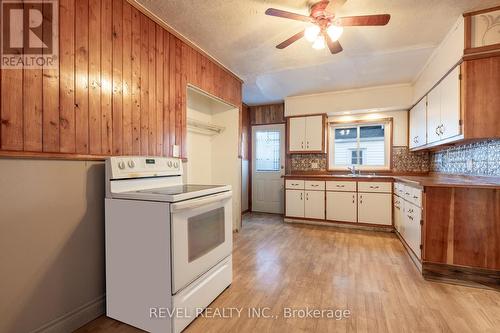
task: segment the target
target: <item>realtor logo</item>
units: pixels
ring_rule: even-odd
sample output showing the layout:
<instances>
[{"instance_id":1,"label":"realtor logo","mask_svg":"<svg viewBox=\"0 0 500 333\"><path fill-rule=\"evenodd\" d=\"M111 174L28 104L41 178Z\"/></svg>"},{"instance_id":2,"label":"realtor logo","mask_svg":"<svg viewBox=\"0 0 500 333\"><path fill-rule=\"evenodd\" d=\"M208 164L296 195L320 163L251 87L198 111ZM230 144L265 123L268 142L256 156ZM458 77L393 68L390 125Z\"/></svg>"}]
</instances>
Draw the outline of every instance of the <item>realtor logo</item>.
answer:
<instances>
[{"instance_id":1,"label":"realtor logo","mask_svg":"<svg viewBox=\"0 0 500 333\"><path fill-rule=\"evenodd\" d=\"M58 7L57 0L3 0L1 4L1 68L18 69L39 69L41 68L48 69L58 68Z\"/></svg>"}]
</instances>

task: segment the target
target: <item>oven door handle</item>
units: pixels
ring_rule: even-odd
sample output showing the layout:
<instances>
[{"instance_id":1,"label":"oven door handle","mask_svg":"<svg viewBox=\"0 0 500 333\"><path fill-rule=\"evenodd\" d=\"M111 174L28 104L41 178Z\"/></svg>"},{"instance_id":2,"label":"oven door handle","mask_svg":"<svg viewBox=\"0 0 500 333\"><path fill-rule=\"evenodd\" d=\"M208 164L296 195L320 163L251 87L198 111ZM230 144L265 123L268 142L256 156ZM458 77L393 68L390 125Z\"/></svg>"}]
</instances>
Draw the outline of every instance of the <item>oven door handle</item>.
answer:
<instances>
[{"instance_id":1,"label":"oven door handle","mask_svg":"<svg viewBox=\"0 0 500 333\"><path fill-rule=\"evenodd\" d=\"M171 212L174 213L182 210L195 208L201 206L220 201L224 201L232 197L232 191L228 191L221 194L212 195L198 199L191 200L187 200L182 202L176 203L170 205Z\"/></svg>"}]
</instances>

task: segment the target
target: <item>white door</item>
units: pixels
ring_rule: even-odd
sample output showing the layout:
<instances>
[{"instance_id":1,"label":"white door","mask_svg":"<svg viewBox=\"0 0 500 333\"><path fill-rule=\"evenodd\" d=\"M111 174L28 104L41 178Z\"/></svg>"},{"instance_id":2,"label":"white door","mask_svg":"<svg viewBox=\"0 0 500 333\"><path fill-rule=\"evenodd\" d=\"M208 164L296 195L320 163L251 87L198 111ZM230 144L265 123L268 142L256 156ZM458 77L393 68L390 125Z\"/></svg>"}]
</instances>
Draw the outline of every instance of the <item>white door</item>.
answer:
<instances>
[{"instance_id":1,"label":"white door","mask_svg":"<svg viewBox=\"0 0 500 333\"><path fill-rule=\"evenodd\" d=\"M326 210L327 216L327 220L335 221L348 222L357 222L357 201L356 196L358 195L354 192L327 192L326 196L327 206Z\"/></svg>"},{"instance_id":2,"label":"white door","mask_svg":"<svg viewBox=\"0 0 500 333\"><path fill-rule=\"evenodd\" d=\"M306 117L305 130L305 137L306 143L305 141L306 149L304 150L311 151L322 151L322 145L324 136L323 125L323 116L310 116Z\"/></svg>"},{"instance_id":3,"label":"white door","mask_svg":"<svg viewBox=\"0 0 500 333\"><path fill-rule=\"evenodd\" d=\"M286 190L286 217L304 217L304 199L305 193L301 190Z\"/></svg>"},{"instance_id":4,"label":"white door","mask_svg":"<svg viewBox=\"0 0 500 333\"><path fill-rule=\"evenodd\" d=\"M289 151L302 151L306 150L305 142L306 118L304 117L293 117L289 119Z\"/></svg>"},{"instance_id":5,"label":"white door","mask_svg":"<svg viewBox=\"0 0 500 333\"><path fill-rule=\"evenodd\" d=\"M460 66L457 66L453 71L449 73L447 77L440 83L441 89L441 126L440 131L441 135L441 139L446 139L460 134L461 131L459 123L460 117L460 81L459 77L460 71Z\"/></svg>"},{"instance_id":6,"label":"white door","mask_svg":"<svg viewBox=\"0 0 500 333\"><path fill-rule=\"evenodd\" d=\"M282 176L284 175L285 153L285 124L276 124L272 125L252 126L252 211L283 214L284 182Z\"/></svg>"},{"instance_id":7,"label":"white door","mask_svg":"<svg viewBox=\"0 0 500 333\"><path fill-rule=\"evenodd\" d=\"M358 193L358 222L363 223L386 225L392 225L392 198L391 194L387 193Z\"/></svg>"},{"instance_id":8,"label":"white door","mask_svg":"<svg viewBox=\"0 0 500 333\"><path fill-rule=\"evenodd\" d=\"M318 219L325 220L325 191L305 191L305 201L304 216L307 218Z\"/></svg>"}]
</instances>

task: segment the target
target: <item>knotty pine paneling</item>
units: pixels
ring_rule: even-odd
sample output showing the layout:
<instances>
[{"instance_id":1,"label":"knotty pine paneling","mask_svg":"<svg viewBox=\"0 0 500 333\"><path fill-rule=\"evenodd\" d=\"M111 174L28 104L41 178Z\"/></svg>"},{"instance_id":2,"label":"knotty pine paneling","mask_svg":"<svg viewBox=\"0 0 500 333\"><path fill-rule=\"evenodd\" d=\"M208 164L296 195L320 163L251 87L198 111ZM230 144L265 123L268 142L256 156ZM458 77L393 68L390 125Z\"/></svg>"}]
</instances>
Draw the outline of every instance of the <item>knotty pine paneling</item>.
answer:
<instances>
[{"instance_id":1,"label":"knotty pine paneling","mask_svg":"<svg viewBox=\"0 0 500 333\"><path fill-rule=\"evenodd\" d=\"M204 55L166 30L125 0L59 0L59 69L42 69L0 70L0 156L42 156L64 158L101 158L108 155L156 155L171 156L173 143L179 145L182 158L187 156L187 137L186 90L189 83L242 109L241 81ZM49 31L42 27L44 33Z\"/></svg>"},{"instance_id":2,"label":"knotty pine paneling","mask_svg":"<svg viewBox=\"0 0 500 333\"><path fill-rule=\"evenodd\" d=\"M254 106L249 106L250 112L251 125L261 125L268 124L283 123L285 122L284 113L284 106L283 102L278 104L274 104Z\"/></svg>"}]
</instances>

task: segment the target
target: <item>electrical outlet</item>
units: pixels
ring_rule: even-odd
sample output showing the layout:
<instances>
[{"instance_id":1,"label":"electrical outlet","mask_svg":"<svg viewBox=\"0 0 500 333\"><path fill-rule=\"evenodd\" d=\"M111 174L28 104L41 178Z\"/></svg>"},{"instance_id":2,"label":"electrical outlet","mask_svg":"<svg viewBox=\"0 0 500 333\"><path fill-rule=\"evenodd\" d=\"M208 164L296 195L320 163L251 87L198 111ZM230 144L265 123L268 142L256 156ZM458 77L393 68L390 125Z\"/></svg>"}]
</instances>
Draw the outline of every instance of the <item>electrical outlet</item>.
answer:
<instances>
[{"instance_id":1,"label":"electrical outlet","mask_svg":"<svg viewBox=\"0 0 500 333\"><path fill-rule=\"evenodd\" d=\"M313 169L317 169L318 167L318 162L313 162L312 161L311 166Z\"/></svg>"}]
</instances>

